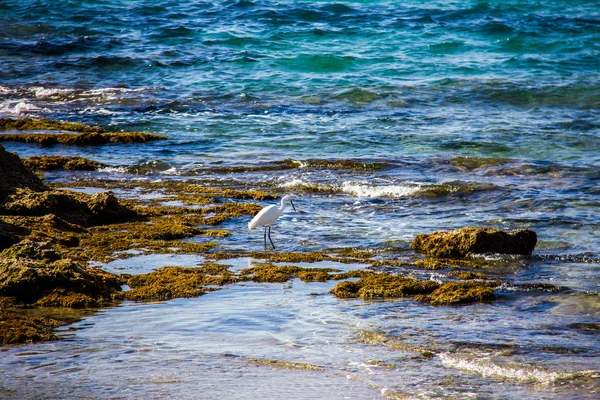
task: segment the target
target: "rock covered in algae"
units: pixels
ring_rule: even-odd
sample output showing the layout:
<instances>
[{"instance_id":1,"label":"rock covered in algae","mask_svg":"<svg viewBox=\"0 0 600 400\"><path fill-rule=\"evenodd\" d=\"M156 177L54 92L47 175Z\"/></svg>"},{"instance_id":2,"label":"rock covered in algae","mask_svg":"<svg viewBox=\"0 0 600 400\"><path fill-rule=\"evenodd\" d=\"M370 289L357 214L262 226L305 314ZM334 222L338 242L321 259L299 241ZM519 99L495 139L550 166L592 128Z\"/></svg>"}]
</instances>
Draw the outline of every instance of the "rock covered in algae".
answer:
<instances>
[{"instance_id":1,"label":"rock covered in algae","mask_svg":"<svg viewBox=\"0 0 600 400\"><path fill-rule=\"evenodd\" d=\"M499 285L498 281L491 282L469 281L463 282L448 282L444 283L428 295L420 295L415 298L416 300L429 302L433 305L449 305L458 304L481 303L492 303L496 298L494 294L494 288Z\"/></svg>"},{"instance_id":2,"label":"rock covered in algae","mask_svg":"<svg viewBox=\"0 0 600 400\"><path fill-rule=\"evenodd\" d=\"M162 135L143 132L112 132L104 133L92 132L90 133L38 133L0 134L0 141L9 141L29 143L37 143L43 146L50 146L58 144L68 145L91 146L96 146L111 143L121 143L125 144L138 143L143 143L156 140L163 140L168 139Z\"/></svg>"},{"instance_id":3,"label":"rock covered in algae","mask_svg":"<svg viewBox=\"0 0 600 400\"><path fill-rule=\"evenodd\" d=\"M167 300L174 298L182 298L197 297L203 295L208 290L206 287L212 285L217 285L219 286L236 282L235 276L229 271L227 266L215 264L208 264L201 267L164 267L147 274L131 276L127 281L127 285L132 289L121 293L121 297L128 300L146 301Z\"/></svg>"},{"instance_id":4,"label":"rock covered in algae","mask_svg":"<svg viewBox=\"0 0 600 400\"><path fill-rule=\"evenodd\" d=\"M434 305L441 305L464 304L479 302L490 302L495 300L494 288L500 284L498 281L490 282L473 281L440 283L430 280L421 280L409 277L369 272L364 272L358 281L341 281L331 291L336 297L345 298L355 298L359 297L365 300L377 298L398 298L414 296L414 300L428 302Z\"/></svg>"},{"instance_id":5,"label":"rock covered in algae","mask_svg":"<svg viewBox=\"0 0 600 400\"><path fill-rule=\"evenodd\" d=\"M283 283L294 278L298 278L305 282L324 282L331 279L341 279L335 275L331 275L330 272L340 272L340 270L331 268L306 268L294 266L276 266L268 264L241 270L240 275L255 282Z\"/></svg>"},{"instance_id":6,"label":"rock covered in algae","mask_svg":"<svg viewBox=\"0 0 600 400\"><path fill-rule=\"evenodd\" d=\"M135 212L119 204L117 199L112 192L108 191L92 195L67 191L51 190L32 172L27 168L16 154L9 153L0 144L0 214L8 215L39 216L53 214L71 223L82 225L90 225L123 221L136 216Z\"/></svg>"},{"instance_id":7,"label":"rock covered in algae","mask_svg":"<svg viewBox=\"0 0 600 400\"><path fill-rule=\"evenodd\" d=\"M41 192L25 191L18 191L13 201L6 202L4 205L0 204L0 214L28 216L42 216L52 214L57 216L70 223L86 226L111 223L124 221L137 216L136 212L120 204L115 195L109 191L97 193L93 195L59 190L49 190Z\"/></svg>"},{"instance_id":8,"label":"rock covered in algae","mask_svg":"<svg viewBox=\"0 0 600 400\"><path fill-rule=\"evenodd\" d=\"M0 130L54 130L80 132L105 132L100 126L91 126L80 123L67 122L54 120L43 118L37 120L29 118L14 119L10 118L0 118Z\"/></svg>"},{"instance_id":9,"label":"rock covered in algae","mask_svg":"<svg viewBox=\"0 0 600 400\"><path fill-rule=\"evenodd\" d=\"M89 268L84 265L68 259L63 259L54 261L44 260L34 260L27 258L21 258L22 254L6 255L6 249L0 262L0 296L15 298L15 302L27 305L33 305L42 300L43 306L72 304L69 307L96 306L110 303L114 294L121 290L121 279L116 275L94 268Z\"/></svg>"},{"instance_id":10,"label":"rock covered in algae","mask_svg":"<svg viewBox=\"0 0 600 400\"><path fill-rule=\"evenodd\" d=\"M48 171L57 170L76 170L93 171L103 166L103 164L99 162L76 156L34 156L23 160L23 164L27 167L31 169L44 170Z\"/></svg>"},{"instance_id":11,"label":"rock covered in algae","mask_svg":"<svg viewBox=\"0 0 600 400\"><path fill-rule=\"evenodd\" d=\"M403 276L375 273L371 273L365 275L357 281L353 282L349 281L344 281L337 284L331 291L336 297L347 298L359 297L363 299L384 298L395 298L411 296L430 293L440 286L437 282L429 280L420 280Z\"/></svg>"},{"instance_id":12,"label":"rock covered in algae","mask_svg":"<svg viewBox=\"0 0 600 400\"><path fill-rule=\"evenodd\" d=\"M86 124L52 120L43 118L38 120L28 118L20 119L0 118L0 130L33 131L61 131L61 133L16 133L0 134L0 141L13 141L31 143L38 143L45 146L58 144L75 145L101 145L109 143L141 143L156 140L163 140L167 138L165 136L143 132L105 132L101 127L85 125ZM65 131L71 133L63 133Z\"/></svg>"},{"instance_id":13,"label":"rock covered in algae","mask_svg":"<svg viewBox=\"0 0 600 400\"><path fill-rule=\"evenodd\" d=\"M0 345L56 340L58 338L54 333L54 329L60 325L59 321L50 318L40 317L34 317L19 315L12 313L4 312L0 309Z\"/></svg>"},{"instance_id":14,"label":"rock covered in algae","mask_svg":"<svg viewBox=\"0 0 600 400\"><path fill-rule=\"evenodd\" d=\"M412 241L411 246L416 251L435 257L465 257L470 254L477 253L494 253L524 255L531 255L537 242L537 234L530 230L517 230L509 232L491 228L471 227L466 227L448 231L437 231L430 234L420 234Z\"/></svg>"}]
</instances>

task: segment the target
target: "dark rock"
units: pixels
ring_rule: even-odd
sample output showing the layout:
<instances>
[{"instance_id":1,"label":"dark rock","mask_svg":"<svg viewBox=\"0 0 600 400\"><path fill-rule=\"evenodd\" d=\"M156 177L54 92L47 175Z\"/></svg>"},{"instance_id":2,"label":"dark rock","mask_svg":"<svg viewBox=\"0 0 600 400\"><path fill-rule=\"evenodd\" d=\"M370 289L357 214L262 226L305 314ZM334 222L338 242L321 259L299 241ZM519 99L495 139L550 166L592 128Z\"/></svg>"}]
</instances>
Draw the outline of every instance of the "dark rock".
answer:
<instances>
[{"instance_id":1,"label":"dark rock","mask_svg":"<svg viewBox=\"0 0 600 400\"><path fill-rule=\"evenodd\" d=\"M15 154L6 151L2 145L0 145L0 204L4 201L11 195L15 193L17 189L27 189L33 191L40 191L49 190L46 186L34 173L24 166L19 157Z\"/></svg>"}]
</instances>

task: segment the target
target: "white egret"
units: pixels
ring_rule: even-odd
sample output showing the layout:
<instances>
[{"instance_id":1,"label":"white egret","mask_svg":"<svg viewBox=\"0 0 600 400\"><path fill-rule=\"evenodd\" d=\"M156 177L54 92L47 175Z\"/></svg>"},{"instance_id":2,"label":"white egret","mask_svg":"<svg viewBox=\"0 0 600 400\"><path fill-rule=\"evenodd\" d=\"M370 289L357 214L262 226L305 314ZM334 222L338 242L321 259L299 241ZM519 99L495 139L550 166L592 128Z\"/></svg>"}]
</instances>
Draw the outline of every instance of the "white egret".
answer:
<instances>
[{"instance_id":1,"label":"white egret","mask_svg":"<svg viewBox=\"0 0 600 400\"><path fill-rule=\"evenodd\" d=\"M271 205L263 208L248 224L248 228L251 230L258 226L264 226L265 229L264 234L264 245L266 250L267 226L268 228L268 236L272 246L274 250L275 248L273 242L270 235L271 231L271 225L280 217L284 210L286 201L289 201L295 211L296 211L295 207L290 196L286 195L281 199L281 203L279 207L275 205Z\"/></svg>"}]
</instances>

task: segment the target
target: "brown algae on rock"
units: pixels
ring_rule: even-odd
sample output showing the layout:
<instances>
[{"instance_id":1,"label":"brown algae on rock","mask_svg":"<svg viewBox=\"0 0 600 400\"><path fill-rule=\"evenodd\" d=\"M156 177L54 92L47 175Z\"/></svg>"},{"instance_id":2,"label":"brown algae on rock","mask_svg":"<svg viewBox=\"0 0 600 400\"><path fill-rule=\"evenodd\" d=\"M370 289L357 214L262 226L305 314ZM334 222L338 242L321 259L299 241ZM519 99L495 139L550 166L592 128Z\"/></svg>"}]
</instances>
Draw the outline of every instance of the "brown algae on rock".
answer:
<instances>
[{"instance_id":1,"label":"brown algae on rock","mask_svg":"<svg viewBox=\"0 0 600 400\"><path fill-rule=\"evenodd\" d=\"M8 141L30 143L37 143L43 146L49 146L59 144L68 145L91 146L103 145L110 143L121 143L125 144L138 143L143 143L156 140L166 140L167 138L161 135L142 132L114 132L104 133L93 132L89 133L49 133L43 134L39 133L25 134L0 134L0 141Z\"/></svg>"},{"instance_id":2,"label":"brown algae on rock","mask_svg":"<svg viewBox=\"0 0 600 400\"><path fill-rule=\"evenodd\" d=\"M64 156L34 156L23 160L22 161L25 166L33 170L43 170L47 171L58 170L77 170L92 171L104 166L102 163L81 157L74 156L70 157Z\"/></svg>"},{"instance_id":3,"label":"brown algae on rock","mask_svg":"<svg viewBox=\"0 0 600 400\"><path fill-rule=\"evenodd\" d=\"M323 371L324 369L323 367L312 364L293 362L276 360L262 359L249 359L248 361L253 364L293 370L319 371Z\"/></svg>"},{"instance_id":4,"label":"brown algae on rock","mask_svg":"<svg viewBox=\"0 0 600 400\"><path fill-rule=\"evenodd\" d=\"M41 317L34 317L19 315L13 312L8 312L0 310L0 345L5 345L25 343L47 341L60 339L54 334L54 329L61 325L60 322L51 318Z\"/></svg>"},{"instance_id":5,"label":"brown algae on rock","mask_svg":"<svg viewBox=\"0 0 600 400\"><path fill-rule=\"evenodd\" d=\"M414 250L428 255L434 257L465 257L474 253L495 253L508 254L531 255L537 242L537 237L536 233L530 230L518 230L511 232L507 232L491 228L469 227L455 229L451 231L439 231L428 234L423 234L419 235L412 241L411 246Z\"/></svg>"},{"instance_id":6,"label":"brown algae on rock","mask_svg":"<svg viewBox=\"0 0 600 400\"><path fill-rule=\"evenodd\" d=\"M100 126L91 126L80 123L66 122L42 118L37 120L29 118L16 119L6 118L0 118L0 130L56 130L61 131L86 132L96 132L101 133L105 131Z\"/></svg>"},{"instance_id":7,"label":"brown algae on rock","mask_svg":"<svg viewBox=\"0 0 600 400\"><path fill-rule=\"evenodd\" d=\"M375 331L360 331L356 336L357 342L370 345L376 345L388 347L397 350L418 353L425 358L431 358L435 356L435 352L425 348L412 345L407 343L399 338L384 334L386 333Z\"/></svg>"},{"instance_id":8,"label":"brown algae on rock","mask_svg":"<svg viewBox=\"0 0 600 400\"><path fill-rule=\"evenodd\" d=\"M67 122L44 119L35 120L28 118L20 119L0 118L0 131L4 130L31 131L61 131L58 133L18 133L0 134L0 141L13 141L29 143L37 143L46 146L58 144L73 145L101 145L109 143L142 143L155 140L164 140L168 138L161 135L143 132L106 132L101 127L95 126L91 126L80 123ZM76 133L63 133L65 132L78 132Z\"/></svg>"},{"instance_id":9,"label":"brown algae on rock","mask_svg":"<svg viewBox=\"0 0 600 400\"><path fill-rule=\"evenodd\" d=\"M498 281L489 282L471 281L463 282L447 282L442 284L432 292L428 294L421 294L414 299L427 302L433 305L446 305L476 303L492 303L496 298L494 294L494 289L501 283Z\"/></svg>"},{"instance_id":10,"label":"brown algae on rock","mask_svg":"<svg viewBox=\"0 0 600 400\"><path fill-rule=\"evenodd\" d=\"M420 280L407 277L378 273L370 273L362 276L359 280L354 282L346 281L338 283L330 292L338 297L345 298L359 297L365 300L376 298L397 298L430 293L439 287L439 283L428 280Z\"/></svg>"},{"instance_id":11,"label":"brown algae on rock","mask_svg":"<svg viewBox=\"0 0 600 400\"><path fill-rule=\"evenodd\" d=\"M132 289L120 293L120 297L127 300L145 301L166 300L177 298L184 298L197 297L206 293L208 285L218 285L220 286L236 282L235 276L228 270L227 266L215 264L211 264L201 267L164 267L147 274L131 276L127 281L127 285Z\"/></svg>"},{"instance_id":12,"label":"brown algae on rock","mask_svg":"<svg viewBox=\"0 0 600 400\"><path fill-rule=\"evenodd\" d=\"M482 279L488 279L486 275L480 272L466 271L456 270L452 270L454 271L449 272L447 276L463 280Z\"/></svg>"},{"instance_id":13,"label":"brown algae on rock","mask_svg":"<svg viewBox=\"0 0 600 400\"><path fill-rule=\"evenodd\" d=\"M305 282L313 282L315 281L324 282L328 280L335 279L337 276L329 274L332 272L340 272L340 270L331 268L305 268L294 266L274 266L270 264L244 269L240 271L240 275L255 282L278 282L283 283L294 278L298 278Z\"/></svg>"},{"instance_id":14,"label":"brown algae on rock","mask_svg":"<svg viewBox=\"0 0 600 400\"><path fill-rule=\"evenodd\" d=\"M96 268L91 268L68 259L62 259L54 261L40 260L34 260L27 258L7 258L5 249L0 263L0 296L13 298L14 304L31 305L41 301L44 306L61 306L68 303L72 307L81 307L107 305L113 302L113 295L121 290L121 279L115 275Z\"/></svg>"},{"instance_id":15,"label":"brown algae on rock","mask_svg":"<svg viewBox=\"0 0 600 400\"><path fill-rule=\"evenodd\" d=\"M494 288L500 285L500 281L475 281L439 283L431 280L420 280L415 278L364 271L358 281L341 281L330 292L340 298L361 298L365 300L380 298L396 298L413 297L418 301L426 302L437 305L468 304L478 302L488 303L495 300Z\"/></svg>"}]
</instances>

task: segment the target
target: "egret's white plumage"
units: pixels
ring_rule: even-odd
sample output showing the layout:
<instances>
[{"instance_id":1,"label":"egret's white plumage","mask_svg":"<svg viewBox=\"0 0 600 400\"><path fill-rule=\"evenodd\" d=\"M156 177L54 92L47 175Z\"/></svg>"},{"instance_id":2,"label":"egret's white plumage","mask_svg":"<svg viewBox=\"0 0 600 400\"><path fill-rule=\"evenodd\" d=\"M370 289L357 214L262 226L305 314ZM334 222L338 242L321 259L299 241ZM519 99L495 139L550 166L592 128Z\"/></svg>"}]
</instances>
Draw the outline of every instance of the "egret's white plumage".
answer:
<instances>
[{"instance_id":1,"label":"egret's white plumage","mask_svg":"<svg viewBox=\"0 0 600 400\"><path fill-rule=\"evenodd\" d=\"M280 217L283 212L285 208L285 202L288 200L296 212L295 207L290 196L286 194L281 200L280 206L272 205L266 207L261 210L248 224L248 228L251 230L258 226L265 226L265 236L264 234L265 247L266 249L267 226L268 228L268 236L272 246L275 248L270 236L270 232L272 224Z\"/></svg>"}]
</instances>

